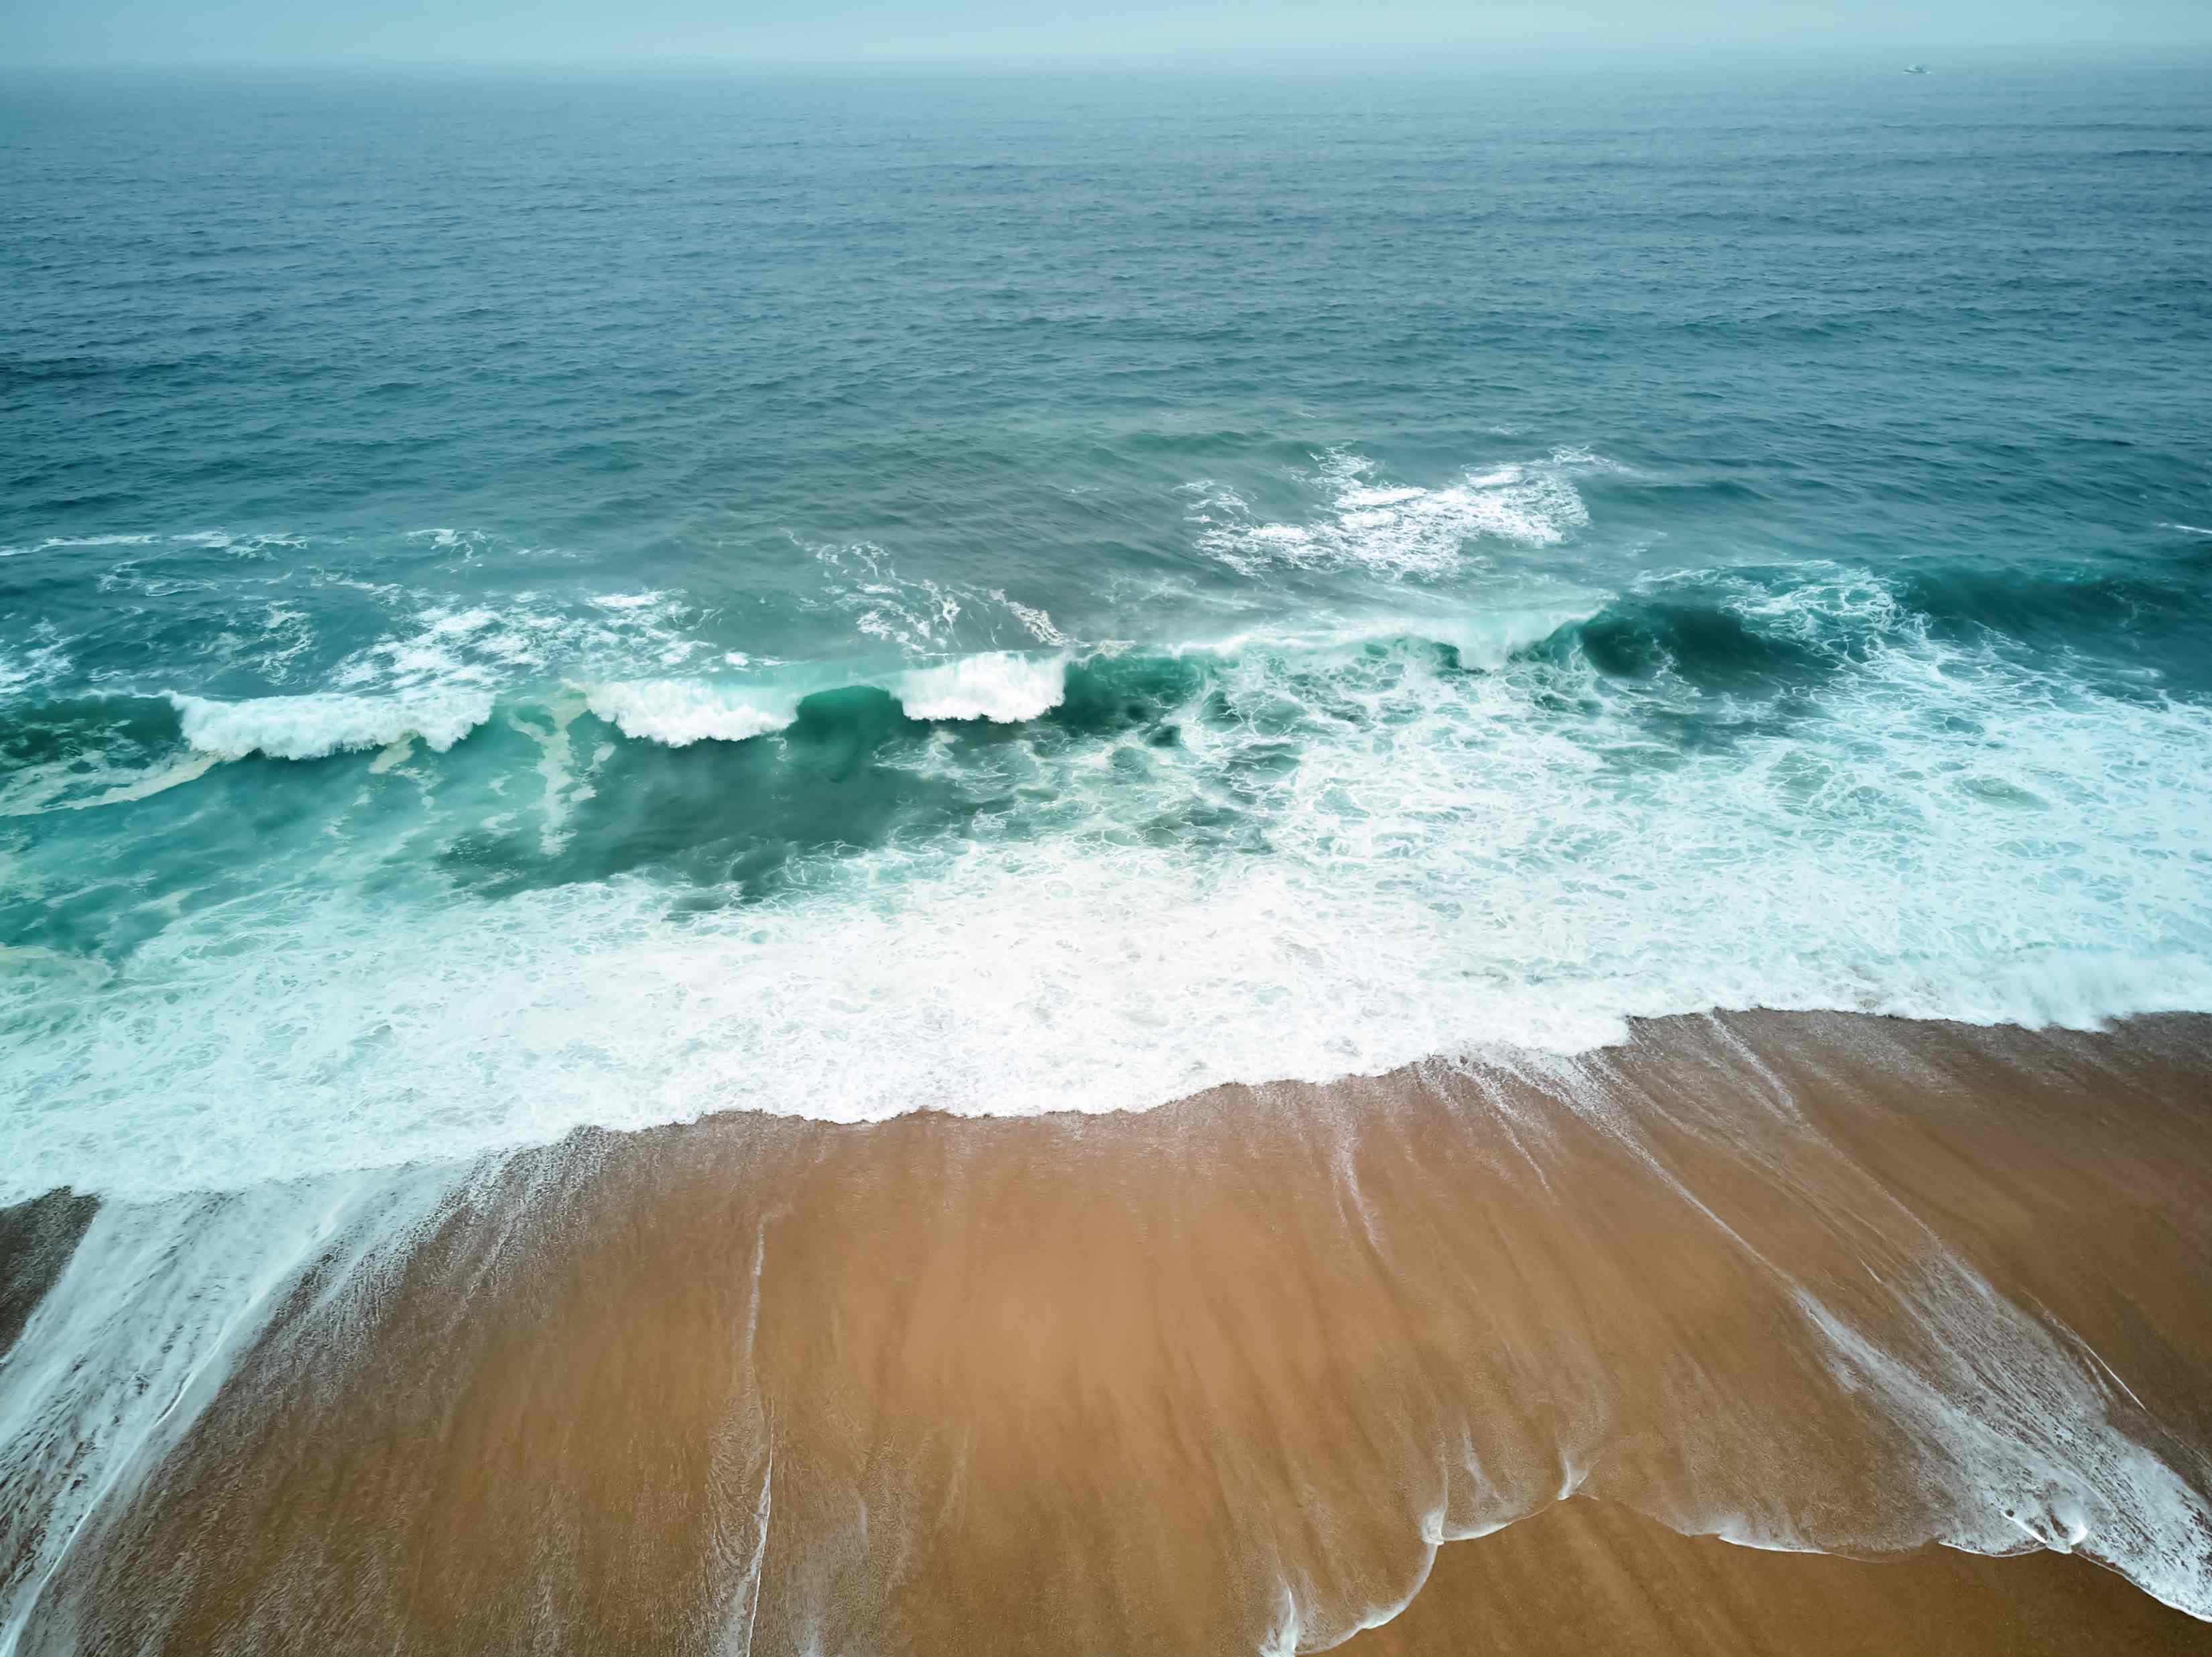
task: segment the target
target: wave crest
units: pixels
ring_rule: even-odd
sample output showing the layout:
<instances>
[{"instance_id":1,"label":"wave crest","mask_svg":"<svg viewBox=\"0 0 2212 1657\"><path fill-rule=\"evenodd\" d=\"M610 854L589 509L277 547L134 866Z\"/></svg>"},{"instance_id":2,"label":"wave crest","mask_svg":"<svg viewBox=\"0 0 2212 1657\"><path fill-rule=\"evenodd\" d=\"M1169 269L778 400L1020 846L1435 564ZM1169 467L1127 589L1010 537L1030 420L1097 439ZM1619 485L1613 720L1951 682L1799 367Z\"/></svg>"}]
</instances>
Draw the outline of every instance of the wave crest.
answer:
<instances>
[{"instance_id":1,"label":"wave crest","mask_svg":"<svg viewBox=\"0 0 2212 1657\"><path fill-rule=\"evenodd\" d=\"M993 652L963 658L941 665L912 671L897 677L890 688L909 718L924 721L984 719L1000 723L1018 723L1038 718L1060 705L1066 696L1066 658L1032 659L1012 652Z\"/></svg>"},{"instance_id":2,"label":"wave crest","mask_svg":"<svg viewBox=\"0 0 2212 1657\"><path fill-rule=\"evenodd\" d=\"M763 688L734 687L699 681L665 679L593 685L586 690L587 706L593 715L612 724L630 737L680 749L703 740L737 742L785 729L796 717L799 694Z\"/></svg>"},{"instance_id":3,"label":"wave crest","mask_svg":"<svg viewBox=\"0 0 2212 1657\"><path fill-rule=\"evenodd\" d=\"M489 691L441 689L384 696L356 696L325 693L224 701L169 692L167 699L179 713L184 739L195 750L226 760L243 759L258 752L273 759L300 760L323 758L342 751L381 748L410 737L419 737L434 751L445 752L490 718L494 698Z\"/></svg>"}]
</instances>

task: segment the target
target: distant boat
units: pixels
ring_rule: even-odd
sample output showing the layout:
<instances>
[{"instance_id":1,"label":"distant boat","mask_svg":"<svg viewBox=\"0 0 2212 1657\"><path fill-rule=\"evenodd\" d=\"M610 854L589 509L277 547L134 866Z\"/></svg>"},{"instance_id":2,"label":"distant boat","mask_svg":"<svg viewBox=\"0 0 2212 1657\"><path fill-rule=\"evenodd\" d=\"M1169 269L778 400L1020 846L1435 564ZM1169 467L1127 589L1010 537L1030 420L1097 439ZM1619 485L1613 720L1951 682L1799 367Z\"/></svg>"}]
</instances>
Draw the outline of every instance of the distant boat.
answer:
<instances>
[{"instance_id":1,"label":"distant boat","mask_svg":"<svg viewBox=\"0 0 2212 1657\"><path fill-rule=\"evenodd\" d=\"M1905 67L1901 72L1906 75L1916 76L1924 76L1931 73L1925 66L1915 64Z\"/></svg>"}]
</instances>

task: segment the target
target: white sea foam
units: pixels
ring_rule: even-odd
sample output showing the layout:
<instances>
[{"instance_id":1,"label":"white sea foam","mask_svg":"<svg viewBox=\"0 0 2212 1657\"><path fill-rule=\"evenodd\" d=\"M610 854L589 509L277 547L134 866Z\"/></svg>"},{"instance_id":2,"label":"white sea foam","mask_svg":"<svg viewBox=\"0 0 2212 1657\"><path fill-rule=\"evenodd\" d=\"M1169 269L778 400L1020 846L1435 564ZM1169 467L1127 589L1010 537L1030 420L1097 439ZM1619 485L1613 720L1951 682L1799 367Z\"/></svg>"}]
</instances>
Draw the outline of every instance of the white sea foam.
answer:
<instances>
[{"instance_id":1,"label":"white sea foam","mask_svg":"<svg viewBox=\"0 0 2212 1657\"><path fill-rule=\"evenodd\" d=\"M697 680L656 680L592 685L585 689L588 706L593 715L615 725L629 737L679 748L703 740L738 742L782 730L795 719L801 694L794 689L727 685Z\"/></svg>"},{"instance_id":2,"label":"white sea foam","mask_svg":"<svg viewBox=\"0 0 2212 1657\"><path fill-rule=\"evenodd\" d=\"M1036 718L1060 705L1065 695L1066 658L1031 659L1011 652L994 652L962 658L945 665L909 671L893 680L890 688L909 717L922 720L990 720L1012 724Z\"/></svg>"},{"instance_id":3,"label":"white sea foam","mask_svg":"<svg viewBox=\"0 0 2212 1657\"><path fill-rule=\"evenodd\" d=\"M1347 653L1423 640L1451 647L1464 667L1495 671L1568 625L1590 619L1603 605L1602 595L1583 594L1578 602L1559 602L1563 596L1556 589L1542 595L1544 601L1504 600L1478 609L1455 604L1340 617L1303 628L1270 623L1224 634L1182 640L1166 648L1166 654L1231 659L1250 652L1273 657L1304 655L1324 660Z\"/></svg>"},{"instance_id":4,"label":"white sea foam","mask_svg":"<svg viewBox=\"0 0 2212 1657\"><path fill-rule=\"evenodd\" d=\"M1038 643L1056 647L1066 647L1074 641L1054 623L1048 613L1041 608L1030 606L1012 598L1001 589L990 589L989 597L1006 609Z\"/></svg>"},{"instance_id":5,"label":"white sea foam","mask_svg":"<svg viewBox=\"0 0 2212 1657\"><path fill-rule=\"evenodd\" d=\"M1209 483L1191 485L1200 549L1248 576L1275 566L1311 569L1355 568L1395 579L1439 577L1461 568L1471 544L1487 539L1533 547L1551 546L1588 521L1588 513L1571 479L1575 470L1600 470L1608 464L1583 452L1561 451L1546 461L1518 463L1467 474L1450 486L1435 489L1378 483L1375 462L1353 453L1333 452L1324 457L1313 481L1328 496L1326 513L1303 524L1256 519L1249 502L1233 490Z\"/></svg>"},{"instance_id":6,"label":"white sea foam","mask_svg":"<svg viewBox=\"0 0 2212 1657\"><path fill-rule=\"evenodd\" d=\"M963 837L914 837L813 863L781 898L670 919L667 888L641 876L457 902L381 892L319 869L313 881L164 925L97 992L33 964L0 982L11 1189L173 1190L481 1151L556 1138L582 1122L630 1126L730 1108L862 1120L920 1108L1000 1114L1145 1108L1214 1082L1366 1072L1486 1042L1573 1052L1620 1038L1626 1017L1753 1005L2086 1026L2125 1012L2212 1007L2211 711L2191 703L2110 699L1926 636L1880 586L1843 570L1779 600L1746 583L1737 602L1764 627L1821 640L1847 620L1834 677L1784 725L1753 709L1728 740L1685 750L1664 736L1684 707L1711 701L1667 677L1623 688L1552 652L1460 674L1416 643L1304 652L1254 646L1209 663L1175 740L1017 741L922 761L994 799L1053 801L1049 820L995 813ZM929 718L1031 718L1060 695L1058 661L994 658L911 695ZM318 751L434 721L247 705L226 746ZM673 742L764 724L779 712L755 701L635 689L617 720ZM604 788L580 755L570 781Z\"/></svg>"},{"instance_id":7,"label":"white sea foam","mask_svg":"<svg viewBox=\"0 0 2212 1657\"><path fill-rule=\"evenodd\" d=\"M173 543L202 549L252 554L270 547L297 548L306 543L301 537L280 531L238 534L219 529L176 534L167 538Z\"/></svg>"},{"instance_id":8,"label":"white sea foam","mask_svg":"<svg viewBox=\"0 0 2212 1657\"><path fill-rule=\"evenodd\" d=\"M916 652L945 649L955 643L953 629L963 610L958 592L931 579L912 580L901 576L885 549L870 542L810 548L824 576L831 601L852 616L855 628L866 637Z\"/></svg>"},{"instance_id":9,"label":"white sea foam","mask_svg":"<svg viewBox=\"0 0 2212 1657\"><path fill-rule=\"evenodd\" d=\"M0 548L0 557L13 557L53 550L153 543L157 537L150 534L104 534L82 537L51 537L32 543Z\"/></svg>"},{"instance_id":10,"label":"white sea foam","mask_svg":"<svg viewBox=\"0 0 2212 1657\"><path fill-rule=\"evenodd\" d=\"M460 551L465 561L472 558L491 543L492 538L484 531L472 529L442 526L410 531L404 538L410 541L425 542L440 551Z\"/></svg>"},{"instance_id":11,"label":"white sea foam","mask_svg":"<svg viewBox=\"0 0 2212 1657\"><path fill-rule=\"evenodd\" d=\"M295 760L320 758L345 750L381 748L415 736L434 751L445 752L490 717L493 699L486 691L447 689L382 696L316 694L222 701L172 693L167 698L179 713L184 737L194 750L230 761L259 753L272 758Z\"/></svg>"},{"instance_id":12,"label":"white sea foam","mask_svg":"<svg viewBox=\"0 0 2212 1657\"><path fill-rule=\"evenodd\" d=\"M72 665L67 646L50 623L34 628L31 642L15 652L0 652L0 697L47 689L68 674Z\"/></svg>"},{"instance_id":13,"label":"white sea foam","mask_svg":"<svg viewBox=\"0 0 2212 1657\"><path fill-rule=\"evenodd\" d=\"M495 603L428 600L397 592L378 595L410 607L399 628L337 664L331 681L342 690L416 690L502 686L556 669L580 677L624 677L641 671L665 673L704 659L714 647L690 630L696 608L680 595L658 590L586 595L579 601L557 602L534 591L514 594Z\"/></svg>"},{"instance_id":14,"label":"white sea foam","mask_svg":"<svg viewBox=\"0 0 2212 1657\"><path fill-rule=\"evenodd\" d=\"M679 748L703 740L740 741L783 730L792 723L807 691L870 683L865 675L822 676L803 689L798 683L742 684L698 679L669 679L602 683L585 687L591 713L615 725L628 737ZM1058 705L1064 696L1066 658L1032 658L1012 652L985 652L895 674L884 683L910 718L927 721L986 719L1014 724L1037 717Z\"/></svg>"},{"instance_id":15,"label":"white sea foam","mask_svg":"<svg viewBox=\"0 0 2212 1657\"><path fill-rule=\"evenodd\" d=\"M827 605L845 613L861 638L916 656L938 656L1031 643L1062 649L1074 642L1044 609L1011 597L1003 588L975 586L902 575L889 551L873 543L804 546L821 569Z\"/></svg>"}]
</instances>

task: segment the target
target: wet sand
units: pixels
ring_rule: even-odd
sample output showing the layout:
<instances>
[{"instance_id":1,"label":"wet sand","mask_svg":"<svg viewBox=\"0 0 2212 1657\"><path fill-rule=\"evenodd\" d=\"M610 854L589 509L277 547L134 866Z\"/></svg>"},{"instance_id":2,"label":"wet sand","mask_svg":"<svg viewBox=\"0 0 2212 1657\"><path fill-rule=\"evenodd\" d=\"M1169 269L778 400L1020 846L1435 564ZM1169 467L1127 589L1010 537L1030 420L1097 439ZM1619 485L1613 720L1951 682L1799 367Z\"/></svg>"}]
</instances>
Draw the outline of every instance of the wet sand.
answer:
<instances>
[{"instance_id":1,"label":"wet sand","mask_svg":"<svg viewBox=\"0 0 2212 1657\"><path fill-rule=\"evenodd\" d=\"M1625 1508L1575 1496L1477 1543L1444 1547L1425 1587L1398 1618L1337 1648L1346 1657L1455 1657L1472 1653L1759 1654L1760 1657L1888 1657L1913 1653L2036 1653L2040 1657L2136 1657L2212 1648L2205 1626L2148 1598L2116 1575L2078 1559L2045 1553L1997 1560L1936 1547L1875 1563L1825 1555L1780 1554L1741 1548L1710 1537L1683 1537Z\"/></svg>"},{"instance_id":2,"label":"wet sand","mask_svg":"<svg viewBox=\"0 0 2212 1657\"><path fill-rule=\"evenodd\" d=\"M1821 1652L2212 1651L2212 1018L2144 1018L2100 1036L1802 1014L1661 1021L1583 1060L1498 1059L1319 1087L1224 1088L1140 1116L900 1120L868 1128L730 1116L629 1136L590 1134L447 1178L425 1224L357 1220L317 1232L248 1340L205 1363L66 1548L28 1485L9 1492L0 1557L45 1559L18 1649L42 1651L1160 1653L1267 1650ZM44 1296L10 1363L48 1342L56 1229L82 1223L53 1200L7 1270Z\"/></svg>"}]
</instances>

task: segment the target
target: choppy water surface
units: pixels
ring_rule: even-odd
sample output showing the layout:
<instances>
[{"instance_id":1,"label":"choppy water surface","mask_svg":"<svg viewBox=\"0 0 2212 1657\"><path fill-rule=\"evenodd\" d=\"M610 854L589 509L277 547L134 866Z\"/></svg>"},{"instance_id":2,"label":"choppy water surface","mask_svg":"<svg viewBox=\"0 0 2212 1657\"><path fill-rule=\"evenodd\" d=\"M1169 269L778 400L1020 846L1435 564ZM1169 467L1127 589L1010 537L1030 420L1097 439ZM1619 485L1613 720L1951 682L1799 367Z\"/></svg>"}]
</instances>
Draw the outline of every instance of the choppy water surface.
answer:
<instances>
[{"instance_id":1,"label":"choppy water surface","mask_svg":"<svg viewBox=\"0 0 2212 1657\"><path fill-rule=\"evenodd\" d=\"M1767 1004L2040 1022L2212 1005L2212 460L2206 452L2212 124L2202 64L2006 65L1905 78L1887 64L1735 64L1331 79L9 82L0 327L0 1016L6 1193L196 1190L478 1151L733 1106L838 1117L1151 1106L1212 1081L1364 1071L1492 1041L1577 1051L1642 1014Z\"/></svg>"},{"instance_id":2,"label":"choppy water surface","mask_svg":"<svg viewBox=\"0 0 2212 1657\"><path fill-rule=\"evenodd\" d=\"M2094 1037L1803 1015L1820 1009L2039 1027L2212 1005L2212 65L2197 61L1898 65L1828 58L1335 76L0 81L0 1650L1313 1650L1392 1615L1448 1539L1480 1536L1575 1492L1768 1549L2078 1552L2144 1589L2178 1650L2212 1611L2203 1020L2148 1019ZM1666 1636L1638 1578L1626 1644Z\"/></svg>"}]
</instances>

